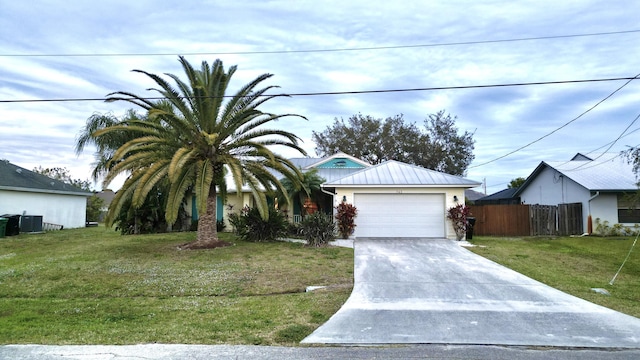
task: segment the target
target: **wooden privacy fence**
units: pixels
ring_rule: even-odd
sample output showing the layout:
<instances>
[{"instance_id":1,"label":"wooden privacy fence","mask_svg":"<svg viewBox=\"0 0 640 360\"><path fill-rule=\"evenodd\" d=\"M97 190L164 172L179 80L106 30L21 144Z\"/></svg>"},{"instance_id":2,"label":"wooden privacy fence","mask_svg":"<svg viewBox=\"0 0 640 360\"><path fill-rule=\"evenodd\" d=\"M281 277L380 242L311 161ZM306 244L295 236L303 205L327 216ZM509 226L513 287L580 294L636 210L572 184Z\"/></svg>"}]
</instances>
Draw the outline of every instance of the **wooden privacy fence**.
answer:
<instances>
[{"instance_id":1,"label":"wooden privacy fence","mask_svg":"<svg viewBox=\"0 0 640 360\"><path fill-rule=\"evenodd\" d=\"M473 230L474 235L501 236L526 236L549 235L571 235L583 233L582 212L582 203L562 204L557 206L543 205L470 205L472 215L477 219Z\"/></svg>"}]
</instances>

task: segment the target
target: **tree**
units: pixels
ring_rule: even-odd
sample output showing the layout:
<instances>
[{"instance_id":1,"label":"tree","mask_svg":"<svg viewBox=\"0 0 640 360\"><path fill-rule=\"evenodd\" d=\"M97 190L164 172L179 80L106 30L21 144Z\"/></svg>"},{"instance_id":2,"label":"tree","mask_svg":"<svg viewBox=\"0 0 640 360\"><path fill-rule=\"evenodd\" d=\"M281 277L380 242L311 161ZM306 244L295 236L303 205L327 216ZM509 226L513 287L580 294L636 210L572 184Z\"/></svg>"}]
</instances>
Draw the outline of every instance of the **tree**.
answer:
<instances>
[{"instance_id":1,"label":"tree","mask_svg":"<svg viewBox=\"0 0 640 360\"><path fill-rule=\"evenodd\" d=\"M96 222L100 221L100 218L102 213L102 209L104 205L104 200L95 194L87 199L86 212L86 222Z\"/></svg>"},{"instance_id":2,"label":"tree","mask_svg":"<svg viewBox=\"0 0 640 360\"><path fill-rule=\"evenodd\" d=\"M525 178L521 177L517 177L517 178L510 180L512 181L508 184L508 188L510 189L513 188L517 188L524 184L524 183L526 180Z\"/></svg>"},{"instance_id":3,"label":"tree","mask_svg":"<svg viewBox=\"0 0 640 360\"><path fill-rule=\"evenodd\" d=\"M300 178L295 181L285 178L281 179L281 183L286 191L286 194L280 194L280 196L284 196L298 203L301 209L307 198L311 199L313 202L320 203L321 186L326 180L318 175L318 169L313 169L301 174Z\"/></svg>"},{"instance_id":4,"label":"tree","mask_svg":"<svg viewBox=\"0 0 640 360\"><path fill-rule=\"evenodd\" d=\"M142 70L133 70L149 77L159 87L154 89L163 99L154 100L126 92L110 93L107 101L126 101L143 109L147 115L143 118L126 119L95 131L90 135L100 142L103 138L120 137L126 140L104 164L106 185L121 173L129 176L114 198L107 217L107 224L113 223L114 217L130 198L134 209L142 206L149 192L163 179L169 179L169 191L165 211L166 221L171 224L176 221L181 204L189 190L195 192L199 214L197 240L184 248L205 248L225 245L218 239L216 227L216 203L217 193L226 198L225 167L238 190L248 185L256 201L256 206L263 217L268 218L268 208L265 190L284 191L283 187L272 172L277 172L294 181L301 173L292 163L269 149L270 145L281 145L306 154L298 144L299 138L294 134L283 130L264 128L265 124L289 116L305 118L294 114L275 114L263 112L258 107L277 96L265 94L275 86L257 87L273 75L264 73L242 87L225 101L228 85L238 66L233 66L225 71L222 61L217 60L211 65L204 60L198 70L183 57L178 57L186 77L186 81L173 74L166 74L175 85L162 77Z\"/></svg>"},{"instance_id":5,"label":"tree","mask_svg":"<svg viewBox=\"0 0 640 360\"><path fill-rule=\"evenodd\" d=\"M90 143L96 147L93 175L94 182L107 174L110 167L114 166L113 156L118 149L129 141L145 134L141 132L133 131L114 131L98 136L93 136L100 130L118 125L126 125L127 121L151 121L146 114L141 114L133 109L129 109L120 119L112 114L93 113L87 120L77 139L76 146L76 153L80 154ZM124 201L117 214L113 214L113 222L109 225L113 225L123 234L158 233L177 228L182 230L190 228L191 223L187 224L186 213L184 209L185 203L180 207L177 226L169 226L166 221L164 212L170 187L169 181L164 180L155 185L149 192L143 204L136 208L132 207L132 202L130 198Z\"/></svg>"},{"instance_id":6,"label":"tree","mask_svg":"<svg viewBox=\"0 0 640 360\"><path fill-rule=\"evenodd\" d=\"M146 115L142 115L133 109L129 109L121 119L111 114L106 114L94 113L88 119L85 126L81 131L76 142L76 154L81 154L87 145L95 145L96 149L94 167L92 175L94 181L95 181L107 174L110 166L114 166L115 162L111 160L116 152L123 144L145 134L129 129L126 131L111 131L100 136L94 136L98 131L110 127L114 127L117 125L126 125L127 121L132 121L136 120L145 121L149 121Z\"/></svg>"},{"instance_id":7,"label":"tree","mask_svg":"<svg viewBox=\"0 0 640 360\"><path fill-rule=\"evenodd\" d=\"M473 134L466 131L462 134L458 134L458 130L455 126L456 118L442 111L429 115L424 122L424 129L420 129L413 123L406 123L401 114L384 120L358 114L351 116L345 124L344 119L335 119L333 125L322 132L313 132L313 139L316 144L316 153L320 156L328 156L340 151L344 152L373 164L377 164L389 160L396 160L455 175L463 175L474 158L473 152L474 146Z\"/></svg>"},{"instance_id":8,"label":"tree","mask_svg":"<svg viewBox=\"0 0 640 360\"><path fill-rule=\"evenodd\" d=\"M65 183L86 191L91 191L91 183L87 180L74 179L71 175L69 170L65 167L43 168L39 166L35 168L34 167L33 172L49 177L53 179L61 181Z\"/></svg>"}]
</instances>

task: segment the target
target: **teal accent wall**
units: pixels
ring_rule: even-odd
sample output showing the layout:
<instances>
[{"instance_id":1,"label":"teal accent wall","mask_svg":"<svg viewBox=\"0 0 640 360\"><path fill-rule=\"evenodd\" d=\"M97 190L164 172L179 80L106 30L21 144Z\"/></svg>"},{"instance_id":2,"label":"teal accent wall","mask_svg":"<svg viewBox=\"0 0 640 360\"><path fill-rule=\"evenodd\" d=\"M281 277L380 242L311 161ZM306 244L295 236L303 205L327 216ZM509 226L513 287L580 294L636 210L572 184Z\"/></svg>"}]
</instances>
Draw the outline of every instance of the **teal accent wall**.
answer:
<instances>
[{"instance_id":1,"label":"teal accent wall","mask_svg":"<svg viewBox=\"0 0 640 360\"><path fill-rule=\"evenodd\" d=\"M355 162L350 159L346 158L336 158L324 163L317 166L316 168L364 168L365 166Z\"/></svg>"},{"instance_id":2,"label":"teal accent wall","mask_svg":"<svg viewBox=\"0 0 640 360\"><path fill-rule=\"evenodd\" d=\"M297 199L293 200L292 198L293 206L293 214L291 215L301 215L301 207L298 200Z\"/></svg>"},{"instance_id":3,"label":"teal accent wall","mask_svg":"<svg viewBox=\"0 0 640 360\"><path fill-rule=\"evenodd\" d=\"M194 195L193 194L191 203L192 205L192 221L194 221L198 220L198 213L196 203L196 196Z\"/></svg>"},{"instance_id":4,"label":"teal accent wall","mask_svg":"<svg viewBox=\"0 0 640 360\"><path fill-rule=\"evenodd\" d=\"M221 197L219 196L217 196L217 204L216 215L217 215L216 219L219 221L223 219L223 202Z\"/></svg>"},{"instance_id":5,"label":"teal accent wall","mask_svg":"<svg viewBox=\"0 0 640 360\"><path fill-rule=\"evenodd\" d=\"M218 220L222 220L223 218L223 202L220 196L217 197L216 218ZM192 220L194 221L198 220L199 217L197 208L196 203L196 199L195 195L193 196L192 197Z\"/></svg>"}]
</instances>

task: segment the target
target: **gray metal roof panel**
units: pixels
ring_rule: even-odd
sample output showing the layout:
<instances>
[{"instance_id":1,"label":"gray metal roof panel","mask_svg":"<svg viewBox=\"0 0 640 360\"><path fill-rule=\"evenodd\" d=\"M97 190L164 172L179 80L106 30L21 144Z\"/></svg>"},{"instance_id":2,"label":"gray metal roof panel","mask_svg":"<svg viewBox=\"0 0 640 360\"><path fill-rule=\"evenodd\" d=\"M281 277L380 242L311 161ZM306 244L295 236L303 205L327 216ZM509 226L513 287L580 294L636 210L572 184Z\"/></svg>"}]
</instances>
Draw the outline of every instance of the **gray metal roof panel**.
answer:
<instances>
[{"instance_id":1,"label":"gray metal roof panel","mask_svg":"<svg viewBox=\"0 0 640 360\"><path fill-rule=\"evenodd\" d=\"M382 163L362 170L342 178L333 181L329 181L323 185L327 187L352 186L449 186L472 187L479 186L481 183L461 177L447 174L408 164L392 160Z\"/></svg>"},{"instance_id":2,"label":"gray metal roof panel","mask_svg":"<svg viewBox=\"0 0 640 360\"><path fill-rule=\"evenodd\" d=\"M596 191L634 191L638 189L637 184L638 180L635 175L632 164L630 164L619 154L605 154L591 161L585 160L577 160L565 162L546 162L545 164L555 169L567 177L589 190Z\"/></svg>"}]
</instances>

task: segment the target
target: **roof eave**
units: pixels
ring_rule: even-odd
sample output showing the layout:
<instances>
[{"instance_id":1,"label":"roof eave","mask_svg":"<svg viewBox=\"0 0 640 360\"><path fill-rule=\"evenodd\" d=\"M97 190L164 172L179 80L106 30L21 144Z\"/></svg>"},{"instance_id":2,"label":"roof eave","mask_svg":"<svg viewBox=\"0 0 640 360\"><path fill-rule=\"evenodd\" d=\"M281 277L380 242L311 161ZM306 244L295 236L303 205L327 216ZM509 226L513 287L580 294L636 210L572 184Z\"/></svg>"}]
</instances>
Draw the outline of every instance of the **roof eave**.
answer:
<instances>
[{"instance_id":1,"label":"roof eave","mask_svg":"<svg viewBox=\"0 0 640 360\"><path fill-rule=\"evenodd\" d=\"M322 184L321 187L326 188L354 187L357 188L413 188L441 188L445 187L450 188L473 188L481 185L481 183L467 184L335 184L331 183L329 184Z\"/></svg>"},{"instance_id":2,"label":"roof eave","mask_svg":"<svg viewBox=\"0 0 640 360\"><path fill-rule=\"evenodd\" d=\"M89 192L75 191L71 191L51 190L31 188L20 187L4 186L0 186L0 190L22 192L41 193L63 195L83 196L88 197L93 196L93 193Z\"/></svg>"}]
</instances>

